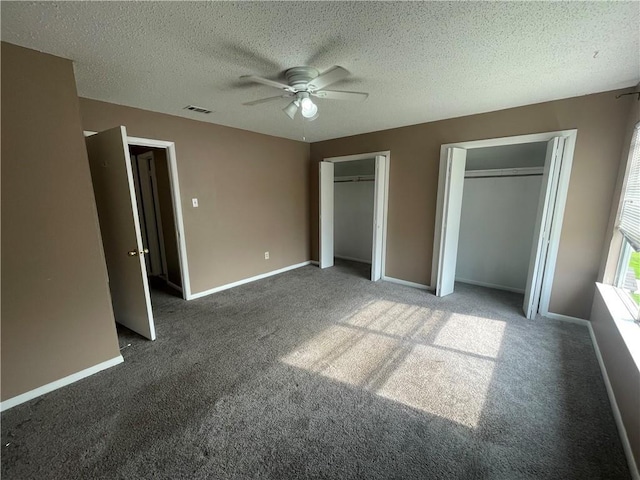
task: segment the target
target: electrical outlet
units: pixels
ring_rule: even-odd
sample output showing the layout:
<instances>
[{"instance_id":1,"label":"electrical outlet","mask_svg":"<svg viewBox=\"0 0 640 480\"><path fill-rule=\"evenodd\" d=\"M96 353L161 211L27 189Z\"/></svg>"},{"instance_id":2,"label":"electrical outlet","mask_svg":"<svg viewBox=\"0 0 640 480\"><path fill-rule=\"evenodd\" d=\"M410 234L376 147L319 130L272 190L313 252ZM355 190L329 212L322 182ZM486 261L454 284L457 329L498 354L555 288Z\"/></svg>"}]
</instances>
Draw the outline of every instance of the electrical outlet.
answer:
<instances>
[{"instance_id":1,"label":"electrical outlet","mask_svg":"<svg viewBox=\"0 0 640 480\"><path fill-rule=\"evenodd\" d=\"M192 205L195 209L196 208L199 206L198 201L198 199L196 198L192 198Z\"/></svg>"},{"instance_id":2,"label":"electrical outlet","mask_svg":"<svg viewBox=\"0 0 640 480\"><path fill-rule=\"evenodd\" d=\"M270 258L269 253L270 252L266 252L264 253L264 257L267 261Z\"/></svg>"}]
</instances>

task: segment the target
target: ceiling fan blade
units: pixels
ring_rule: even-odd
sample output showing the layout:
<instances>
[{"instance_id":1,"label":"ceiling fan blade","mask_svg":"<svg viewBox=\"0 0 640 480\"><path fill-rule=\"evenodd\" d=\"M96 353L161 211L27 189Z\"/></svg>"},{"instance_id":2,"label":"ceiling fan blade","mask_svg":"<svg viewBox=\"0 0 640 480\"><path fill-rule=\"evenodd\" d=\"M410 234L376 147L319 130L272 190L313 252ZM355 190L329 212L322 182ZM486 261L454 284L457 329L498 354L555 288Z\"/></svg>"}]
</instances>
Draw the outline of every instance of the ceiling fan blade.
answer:
<instances>
[{"instance_id":1,"label":"ceiling fan blade","mask_svg":"<svg viewBox=\"0 0 640 480\"><path fill-rule=\"evenodd\" d=\"M243 105L247 106L251 106L269 102L283 98L286 98L292 96L290 95L279 95L277 96L264 98L253 101L243 103Z\"/></svg>"},{"instance_id":2,"label":"ceiling fan blade","mask_svg":"<svg viewBox=\"0 0 640 480\"><path fill-rule=\"evenodd\" d=\"M283 112L293 120L298 109L298 105L297 101L293 101L287 106L283 109Z\"/></svg>"},{"instance_id":3,"label":"ceiling fan blade","mask_svg":"<svg viewBox=\"0 0 640 480\"><path fill-rule=\"evenodd\" d=\"M276 81L257 76L253 75L246 75L239 78L247 80L258 83L277 88L286 90L291 92L291 88L289 85Z\"/></svg>"},{"instance_id":4,"label":"ceiling fan blade","mask_svg":"<svg viewBox=\"0 0 640 480\"><path fill-rule=\"evenodd\" d=\"M327 90L323 90L312 93L313 96L320 98L338 100L363 101L367 99L369 95L368 93L360 92L335 91Z\"/></svg>"},{"instance_id":5,"label":"ceiling fan blade","mask_svg":"<svg viewBox=\"0 0 640 480\"><path fill-rule=\"evenodd\" d=\"M308 87L312 90L319 90L348 76L349 72L342 67L338 66L334 66L329 69L321 74L317 77L308 82Z\"/></svg>"}]
</instances>

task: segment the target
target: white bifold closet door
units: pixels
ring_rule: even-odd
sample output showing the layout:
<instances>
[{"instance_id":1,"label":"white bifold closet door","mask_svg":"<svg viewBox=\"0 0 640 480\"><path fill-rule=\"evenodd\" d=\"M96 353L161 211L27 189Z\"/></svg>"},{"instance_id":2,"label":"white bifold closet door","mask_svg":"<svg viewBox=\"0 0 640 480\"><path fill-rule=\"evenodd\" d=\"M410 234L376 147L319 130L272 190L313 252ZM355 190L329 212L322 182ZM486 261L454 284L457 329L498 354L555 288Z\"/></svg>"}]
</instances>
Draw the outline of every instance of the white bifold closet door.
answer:
<instances>
[{"instance_id":1,"label":"white bifold closet door","mask_svg":"<svg viewBox=\"0 0 640 480\"><path fill-rule=\"evenodd\" d=\"M467 150L460 148L452 147L447 149L447 158L444 175L440 177L443 184L438 189L444 192L442 223L440 238L436 286L436 296L445 296L453 293L454 289L459 235Z\"/></svg>"},{"instance_id":2,"label":"white bifold closet door","mask_svg":"<svg viewBox=\"0 0 640 480\"><path fill-rule=\"evenodd\" d=\"M372 256L371 279L373 281L381 280L382 275L383 251L383 228L384 216L385 190L387 170L387 160L385 156L375 156L375 177L374 200L373 234L372 245Z\"/></svg>"},{"instance_id":3,"label":"white bifold closet door","mask_svg":"<svg viewBox=\"0 0 640 480\"><path fill-rule=\"evenodd\" d=\"M552 225L552 221L557 197L560 174L561 159L563 154L565 139L561 137L556 137L548 141L547 145L546 156L535 228L534 237L529 266L523 308L526 318L531 319L538 313L547 258Z\"/></svg>"},{"instance_id":4,"label":"white bifold closet door","mask_svg":"<svg viewBox=\"0 0 640 480\"><path fill-rule=\"evenodd\" d=\"M320 206L319 211L320 232L319 247L319 268L333 267L334 263L334 164L330 162L320 162L319 167L319 202Z\"/></svg>"},{"instance_id":5,"label":"white bifold closet door","mask_svg":"<svg viewBox=\"0 0 640 480\"><path fill-rule=\"evenodd\" d=\"M151 340L155 340L155 331L144 254L132 169L125 127L121 126L87 137L86 142L98 216L108 274L115 321Z\"/></svg>"}]
</instances>

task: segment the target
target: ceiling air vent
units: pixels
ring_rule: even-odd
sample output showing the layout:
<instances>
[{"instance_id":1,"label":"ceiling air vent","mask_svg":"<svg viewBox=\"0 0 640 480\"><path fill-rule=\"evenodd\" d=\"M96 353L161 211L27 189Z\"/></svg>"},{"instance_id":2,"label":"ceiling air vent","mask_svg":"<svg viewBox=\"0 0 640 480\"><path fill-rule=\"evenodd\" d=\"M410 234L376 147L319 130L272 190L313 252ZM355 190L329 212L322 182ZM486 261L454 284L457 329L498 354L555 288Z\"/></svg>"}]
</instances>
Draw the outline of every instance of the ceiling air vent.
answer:
<instances>
[{"instance_id":1,"label":"ceiling air vent","mask_svg":"<svg viewBox=\"0 0 640 480\"><path fill-rule=\"evenodd\" d=\"M209 114L213 112L212 111L205 108L192 105L189 105L183 108L185 109L196 112L205 114Z\"/></svg>"}]
</instances>

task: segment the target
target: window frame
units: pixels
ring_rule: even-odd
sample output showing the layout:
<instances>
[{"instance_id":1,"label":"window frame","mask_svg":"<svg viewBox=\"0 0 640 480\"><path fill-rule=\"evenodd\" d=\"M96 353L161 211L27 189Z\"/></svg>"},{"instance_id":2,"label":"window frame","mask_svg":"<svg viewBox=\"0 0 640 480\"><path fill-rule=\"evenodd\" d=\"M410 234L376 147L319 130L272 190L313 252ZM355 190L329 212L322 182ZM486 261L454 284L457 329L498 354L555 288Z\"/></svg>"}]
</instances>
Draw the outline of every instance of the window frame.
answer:
<instances>
[{"instance_id":1,"label":"window frame","mask_svg":"<svg viewBox=\"0 0 640 480\"><path fill-rule=\"evenodd\" d=\"M623 205L627 196L627 190L635 160L640 164L640 157L634 160L634 153L640 149L640 122L637 122L633 127L624 174L615 221L614 231L611 244L615 246L617 258L615 271L611 283L616 290L622 301L636 323L640 324L640 307L626 290L621 287L628 270L631 254L634 250L633 245L620 228L621 219L624 211Z\"/></svg>"},{"instance_id":2,"label":"window frame","mask_svg":"<svg viewBox=\"0 0 640 480\"><path fill-rule=\"evenodd\" d=\"M628 309L636 323L640 323L640 306L632 299L630 294L622 287L629 265L631 255L634 250L632 246L627 239L623 237L622 239L616 272L613 286L615 287L618 294L621 298L626 308Z\"/></svg>"},{"instance_id":3,"label":"window frame","mask_svg":"<svg viewBox=\"0 0 640 480\"><path fill-rule=\"evenodd\" d=\"M626 165L624 179L620 196L618 210L616 217L615 227L620 234L633 246L637 249L640 248L640 230L635 222L639 220L638 215L638 204L640 200L636 197L640 194L640 185L629 183L633 181L640 182L640 122L637 122L633 128ZM630 210L627 206L633 205Z\"/></svg>"}]
</instances>

